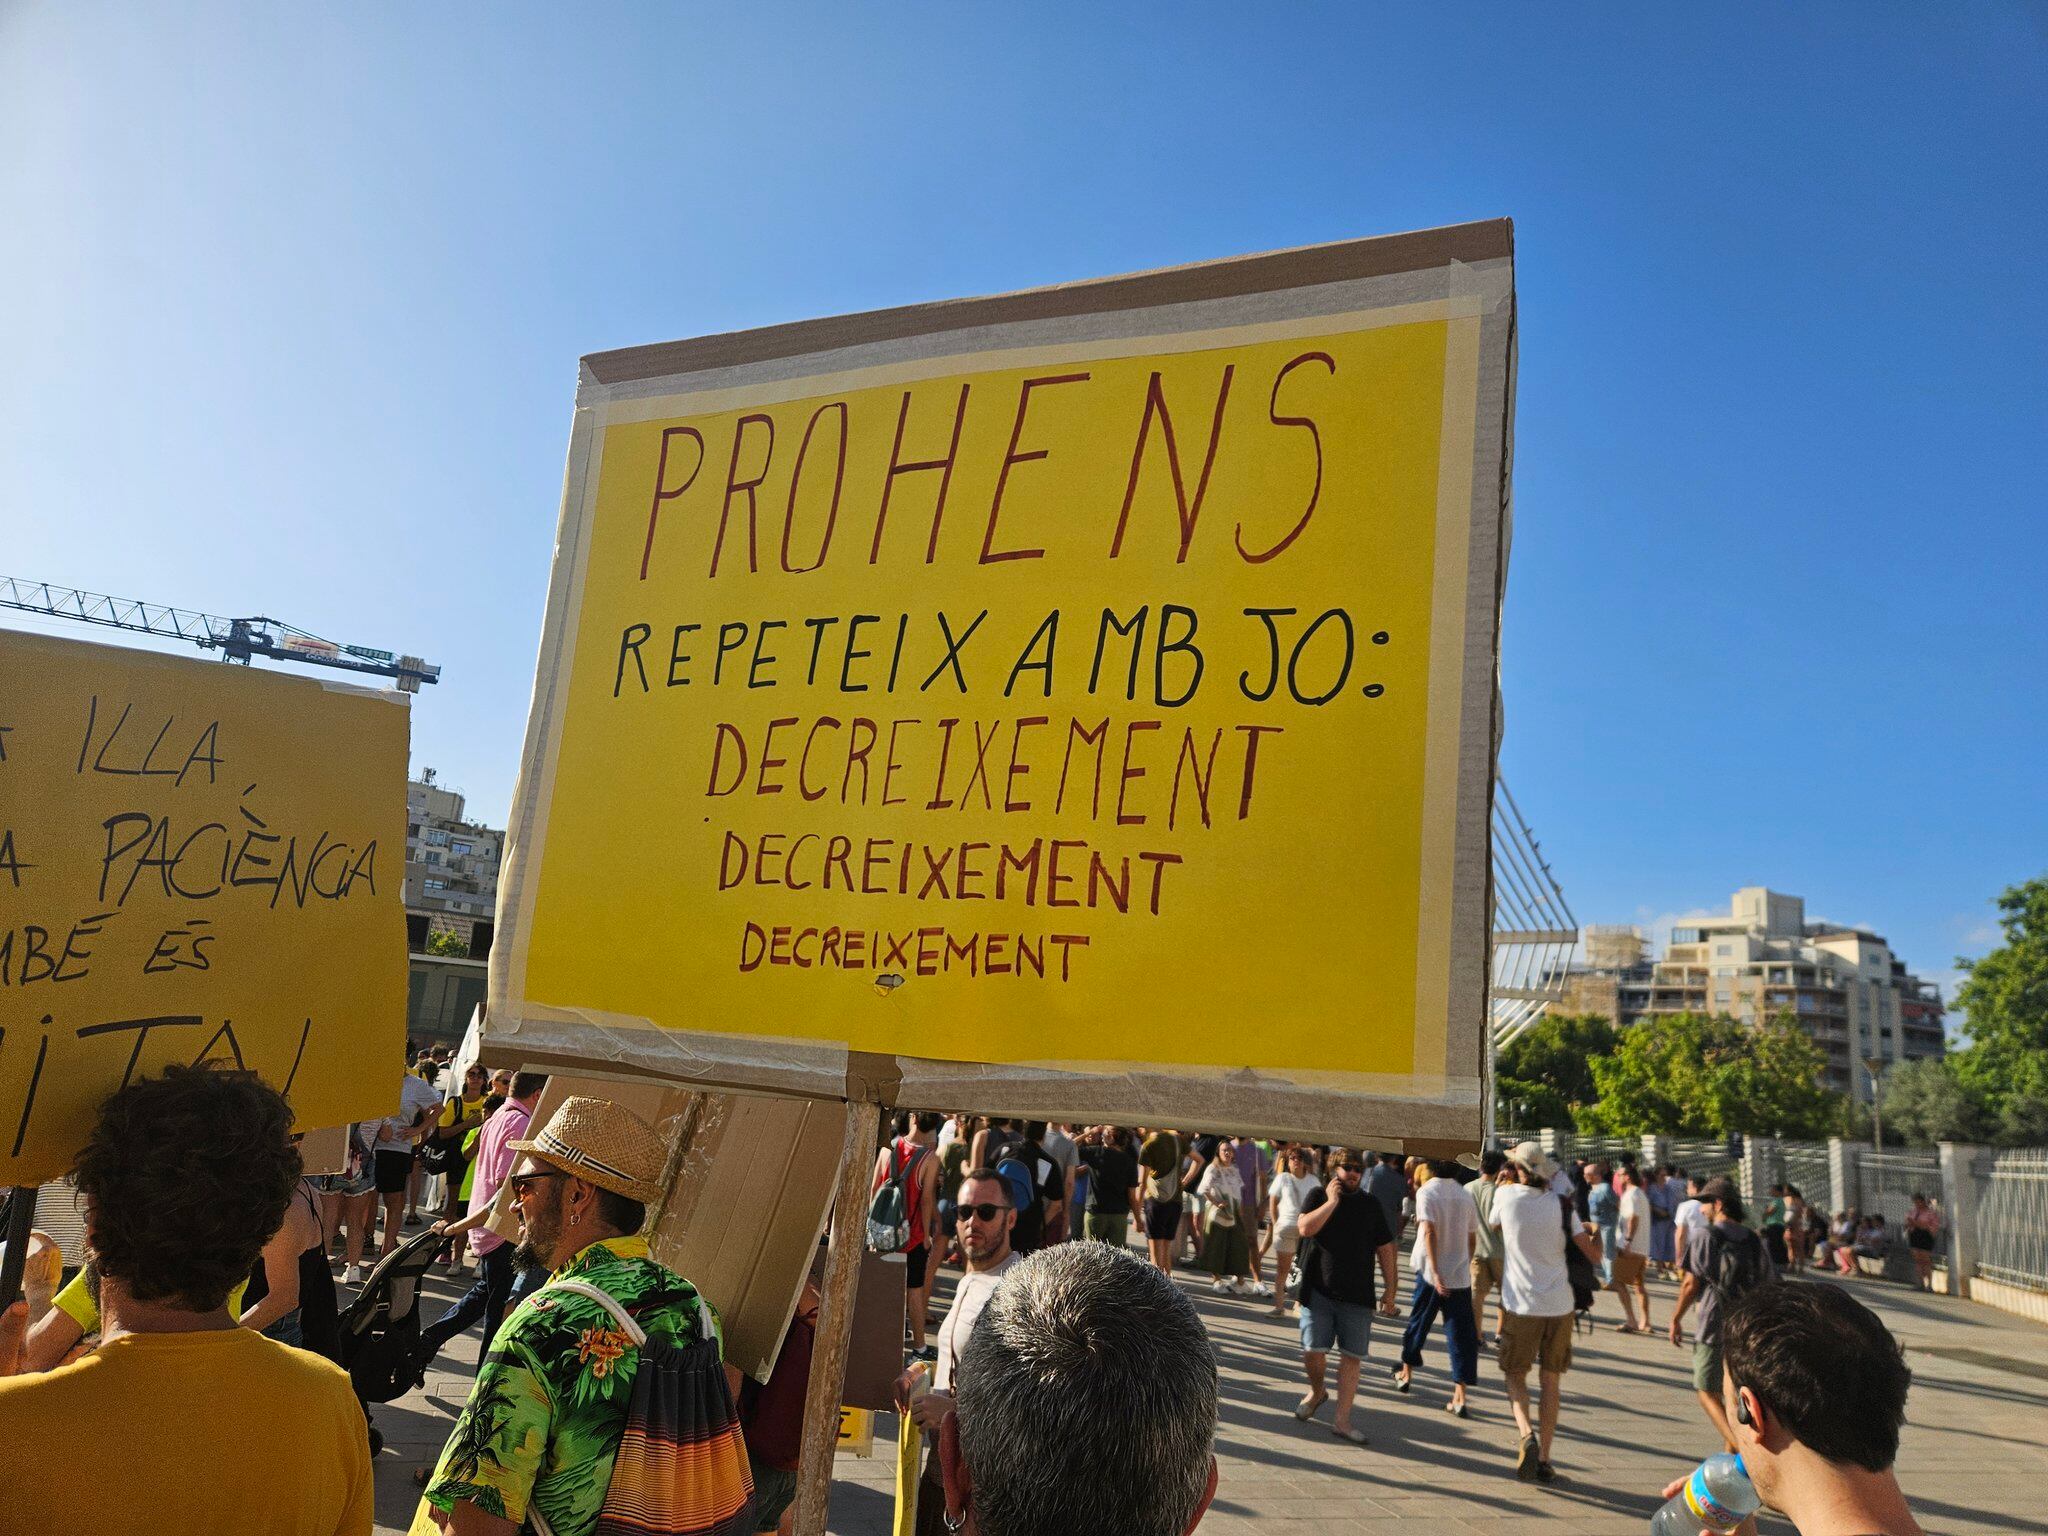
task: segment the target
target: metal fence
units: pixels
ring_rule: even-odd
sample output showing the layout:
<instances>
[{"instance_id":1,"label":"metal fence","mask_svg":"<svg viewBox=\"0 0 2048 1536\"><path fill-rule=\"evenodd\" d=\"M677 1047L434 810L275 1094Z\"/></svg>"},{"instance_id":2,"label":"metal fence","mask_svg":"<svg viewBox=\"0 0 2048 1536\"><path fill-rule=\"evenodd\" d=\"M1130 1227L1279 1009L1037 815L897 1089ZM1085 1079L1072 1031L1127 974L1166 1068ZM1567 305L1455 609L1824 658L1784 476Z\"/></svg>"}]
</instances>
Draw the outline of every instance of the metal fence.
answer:
<instances>
[{"instance_id":1,"label":"metal fence","mask_svg":"<svg viewBox=\"0 0 2048 1536\"><path fill-rule=\"evenodd\" d=\"M1939 1201L1942 1191L1942 1178L1938 1153L1909 1151L1877 1153L1860 1152L1856 1164L1857 1197L1853 1204L1862 1215L1881 1214L1894 1242L1903 1241L1904 1220L1911 1207L1911 1195L1918 1193ZM1946 1229L1937 1238L1937 1252L1945 1246Z\"/></svg>"},{"instance_id":2,"label":"metal fence","mask_svg":"<svg viewBox=\"0 0 2048 1536\"><path fill-rule=\"evenodd\" d=\"M1979 1272L1997 1282L2048 1292L2048 1149L2017 1149L1981 1155L1973 1172Z\"/></svg>"},{"instance_id":3,"label":"metal fence","mask_svg":"<svg viewBox=\"0 0 2048 1536\"><path fill-rule=\"evenodd\" d=\"M1847 1204L1846 1199L1838 1205L1834 1189L1828 1147L1824 1144L1780 1142L1775 1177L1765 1182L1784 1182L1797 1188L1809 1208L1831 1218L1834 1212Z\"/></svg>"},{"instance_id":4,"label":"metal fence","mask_svg":"<svg viewBox=\"0 0 2048 1536\"><path fill-rule=\"evenodd\" d=\"M1728 1139L1696 1139L1674 1138L1670 1142L1670 1162L1688 1175L1704 1180L1720 1176L1740 1181L1742 1160L1739 1148L1733 1147Z\"/></svg>"}]
</instances>

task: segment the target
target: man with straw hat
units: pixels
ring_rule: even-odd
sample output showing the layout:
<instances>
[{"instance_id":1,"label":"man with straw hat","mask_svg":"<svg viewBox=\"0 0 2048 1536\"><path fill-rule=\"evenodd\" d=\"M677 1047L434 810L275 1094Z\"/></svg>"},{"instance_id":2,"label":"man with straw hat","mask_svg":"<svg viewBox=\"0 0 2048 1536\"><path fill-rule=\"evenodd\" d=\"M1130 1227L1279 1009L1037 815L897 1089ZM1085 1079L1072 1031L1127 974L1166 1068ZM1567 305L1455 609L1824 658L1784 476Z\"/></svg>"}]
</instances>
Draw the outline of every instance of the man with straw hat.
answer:
<instances>
[{"instance_id":1,"label":"man with straw hat","mask_svg":"<svg viewBox=\"0 0 2048 1536\"><path fill-rule=\"evenodd\" d=\"M524 1522L559 1536L589 1536L609 1488L641 1353L608 1307L573 1286L592 1286L623 1308L647 1335L683 1349L718 1335L717 1319L690 1283L655 1261L640 1233L649 1206L662 1195L669 1147L655 1130L630 1110L599 1098L571 1096L536 1136L510 1143L520 1157L506 1180L522 1224L521 1261L551 1269L550 1281L527 1296L500 1328L426 1489L412 1532L515 1532Z\"/></svg>"}]
</instances>

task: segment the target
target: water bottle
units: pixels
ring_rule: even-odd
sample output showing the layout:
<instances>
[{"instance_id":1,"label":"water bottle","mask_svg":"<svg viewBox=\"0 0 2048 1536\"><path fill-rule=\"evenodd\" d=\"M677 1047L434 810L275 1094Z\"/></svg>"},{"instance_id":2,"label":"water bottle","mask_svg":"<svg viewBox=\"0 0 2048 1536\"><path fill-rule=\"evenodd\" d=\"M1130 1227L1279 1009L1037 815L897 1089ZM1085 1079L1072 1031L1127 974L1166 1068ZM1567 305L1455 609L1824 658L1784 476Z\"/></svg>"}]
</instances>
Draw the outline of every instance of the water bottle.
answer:
<instances>
[{"instance_id":1,"label":"water bottle","mask_svg":"<svg viewBox=\"0 0 2048 1536\"><path fill-rule=\"evenodd\" d=\"M1692 1473L1681 1488L1657 1513L1650 1524L1652 1536L1696 1536L1701 1531L1728 1533L1759 1509L1761 1502L1738 1454L1722 1453L1709 1457Z\"/></svg>"}]
</instances>

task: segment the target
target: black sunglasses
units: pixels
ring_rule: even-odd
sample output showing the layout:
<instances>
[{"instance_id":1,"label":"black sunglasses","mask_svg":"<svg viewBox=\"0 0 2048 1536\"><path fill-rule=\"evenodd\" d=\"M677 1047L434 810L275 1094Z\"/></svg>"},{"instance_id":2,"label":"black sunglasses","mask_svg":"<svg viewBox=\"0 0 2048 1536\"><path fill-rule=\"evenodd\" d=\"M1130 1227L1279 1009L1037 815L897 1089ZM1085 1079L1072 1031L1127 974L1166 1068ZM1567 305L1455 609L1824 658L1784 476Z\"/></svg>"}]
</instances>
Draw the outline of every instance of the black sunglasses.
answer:
<instances>
[{"instance_id":1,"label":"black sunglasses","mask_svg":"<svg viewBox=\"0 0 2048 1536\"><path fill-rule=\"evenodd\" d=\"M507 1181L513 1199L522 1199L537 1182L552 1179L564 1179L571 1176L563 1172L538 1172L512 1176Z\"/></svg>"},{"instance_id":2,"label":"black sunglasses","mask_svg":"<svg viewBox=\"0 0 2048 1536\"><path fill-rule=\"evenodd\" d=\"M959 1206L959 1215L963 1218L971 1216L981 1221L993 1223L998 1220L1001 1213L1013 1209L1009 1204L976 1203Z\"/></svg>"}]
</instances>

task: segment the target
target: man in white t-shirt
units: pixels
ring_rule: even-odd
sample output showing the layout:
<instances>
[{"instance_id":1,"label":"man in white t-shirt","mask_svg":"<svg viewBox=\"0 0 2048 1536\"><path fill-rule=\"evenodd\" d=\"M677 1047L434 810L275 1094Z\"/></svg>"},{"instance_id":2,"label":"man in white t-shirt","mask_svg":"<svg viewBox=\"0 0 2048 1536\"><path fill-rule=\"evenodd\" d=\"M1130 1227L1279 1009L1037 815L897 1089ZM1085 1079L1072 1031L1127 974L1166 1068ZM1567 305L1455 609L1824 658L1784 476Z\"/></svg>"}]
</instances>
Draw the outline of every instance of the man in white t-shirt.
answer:
<instances>
[{"instance_id":1,"label":"man in white t-shirt","mask_svg":"<svg viewBox=\"0 0 2048 1536\"><path fill-rule=\"evenodd\" d=\"M1416 1194L1417 1241L1410 1259L1415 1279L1410 1319L1404 1334L1401 1363L1394 1372L1396 1390L1407 1393L1436 1313L1442 1311L1452 1378L1452 1393L1448 1411L1467 1418L1466 1388L1477 1383L1478 1337L1473 1305L1473 1257L1478 1243L1478 1211L1471 1195L1455 1176L1455 1164L1436 1161Z\"/></svg>"},{"instance_id":2,"label":"man in white t-shirt","mask_svg":"<svg viewBox=\"0 0 2048 1536\"><path fill-rule=\"evenodd\" d=\"M1566 1241L1576 1242L1589 1261L1598 1264L1599 1244L1575 1217L1568 1198L1553 1193L1549 1185L1559 1170L1534 1140L1518 1144L1509 1154L1492 1207L1493 1226L1500 1232L1503 1268L1499 1357L1519 1437L1516 1476L1523 1481L1553 1482L1555 1474L1549 1459L1558 1417L1562 1375L1570 1368L1574 1297L1566 1261ZM1532 1366L1538 1369L1542 1400L1533 1428L1527 1376Z\"/></svg>"},{"instance_id":3,"label":"man in white t-shirt","mask_svg":"<svg viewBox=\"0 0 2048 1536\"><path fill-rule=\"evenodd\" d=\"M1651 1331L1646 1275L1653 1213L1647 1192L1642 1188L1640 1173L1633 1164L1623 1164L1616 1175L1620 1190L1613 1275L1608 1287L1618 1295L1624 1314L1624 1321L1616 1327L1623 1333L1646 1334Z\"/></svg>"},{"instance_id":4,"label":"man in white t-shirt","mask_svg":"<svg viewBox=\"0 0 2048 1536\"><path fill-rule=\"evenodd\" d=\"M1686 1247L1689 1233L1694 1230L1703 1229L1711 1225L1700 1197L1705 1181L1700 1176L1692 1175L1686 1179L1687 1198L1678 1205L1674 1214L1675 1247L1678 1254L1682 1256Z\"/></svg>"},{"instance_id":5,"label":"man in white t-shirt","mask_svg":"<svg viewBox=\"0 0 2048 1536\"><path fill-rule=\"evenodd\" d=\"M913 1365L897 1381L895 1396L899 1409L909 1412L932 1443L919 1492L919 1509L943 1509L944 1495L936 1443L941 1425L953 1407L956 1371L975 1323L1005 1274L1020 1258L1010 1244L1016 1217L1007 1182L990 1171L987 1177L964 1177L959 1190L957 1236L965 1268L955 1291L952 1305L936 1336L937 1353L930 1388L913 1400L911 1396L919 1366Z\"/></svg>"}]
</instances>

